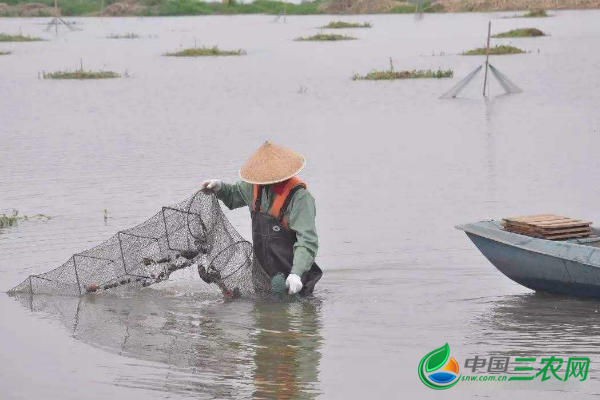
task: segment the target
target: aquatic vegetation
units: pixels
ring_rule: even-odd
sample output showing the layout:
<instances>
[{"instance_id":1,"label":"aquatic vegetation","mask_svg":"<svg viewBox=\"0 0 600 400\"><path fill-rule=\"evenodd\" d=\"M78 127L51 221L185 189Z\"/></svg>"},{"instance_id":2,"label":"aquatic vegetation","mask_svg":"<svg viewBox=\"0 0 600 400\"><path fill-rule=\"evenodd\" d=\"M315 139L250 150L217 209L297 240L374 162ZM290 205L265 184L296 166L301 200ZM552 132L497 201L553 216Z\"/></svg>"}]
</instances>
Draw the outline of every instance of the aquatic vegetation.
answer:
<instances>
[{"instance_id":1,"label":"aquatic vegetation","mask_svg":"<svg viewBox=\"0 0 600 400\"><path fill-rule=\"evenodd\" d=\"M43 214L36 214L31 216L25 215L23 217L19 217L25 221L40 221L44 222L50 220L51 218L50 216Z\"/></svg>"},{"instance_id":2,"label":"aquatic vegetation","mask_svg":"<svg viewBox=\"0 0 600 400\"><path fill-rule=\"evenodd\" d=\"M522 16L524 18L540 18L549 17L548 13L543 9L539 9L537 10L531 10L527 13Z\"/></svg>"},{"instance_id":3,"label":"aquatic vegetation","mask_svg":"<svg viewBox=\"0 0 600 400\"><path fill-rule=\"evenodd\" d=\"M37 37L25 36L21 34L13 35L4 33L0 33L0 42L28 42L41 41L45 41L45 39Z\"/></svg>"},{"instance_id":4,"label":"aquatic vegetation","mask_svg":"<svg viewBox=\"0 0 600 400\"><path fill-rule=\"evenodd\" d=\"M215 46L213 47L203 47L197 48L197 47L185 49L180 51L167 53L163 54L166 56L175 57L192 57L215 56L236 56L245 55L246 51L241 49L235 50L222 50Z\"/></svg>"},{"instance_id":5,"label":"aquatic vegetation","mask_svg":"<svg viewBox=\"0 0 600 400\"><path fill-rule=\"evenodd\" d=\"M334 34L325 34L321 33L310 36L306 37L300 37L295 39L295 41L335 41L352 40L356 40L357 38L350 36L346 35Z\"/></svg>"},{"instance_id":6,"label":"aquatic vegetation","mask_svg":"<svg viewBox=\"0 0 600 400\"><path fill-rule=\"evenodd\" d=\"M134 33L127 33L125 34L111 34L107 35L107 38L110 39L136 39L140 38L140 36Z\"/></svg>"},{"instance_id":7,"label":"aquatic vegetation","mask_svg":"<svg viewBox=\"0 0 600 400\"><path fill-rule=\"evenodd\" d=\"M41 76L45 79L74 79L78 80L97 79L109 79L120 78L121 76L120 74L110 71L87 71L82 69L71 71L70 70L58 71L50 73L43 72Z\"/></svg>"},{"instance_id":8,"label":"aquatic vegetation","mask_svg":"<svg viewBox=\"0 0 600 400\"><path fill-rule=\"evenodd\" d=\"M499 55L520 54L524 53L526 52L514 46L508 45L498 45L494 47L490 47L489 52L490 55ZM482 47L471 50L463 52L462 55L472 56L475 55L486 55L486 51L487 51L485 47Z\"/></svg>"},{"instance_id":9,"label":"aquatic vegetation","mask_svg":"<svg viewBox=\"0 0 600 400\"><path fill-rule=\"evenodd\" d=\"M0 229L10 227L17 225L19 220L28 221L47 221L51 219L51 217L44 214L37 214L30 216L24 215L19 217L19 211L14 209L12 215L0 214Z\"/></svg>"},{"instance_id":10,"label":"aquatic vegetation","mask_svg":"<svg viewBox=\"0 0 600 400\"><path fill-rule=\"evenodd\" d=\"M505 32L497 34L492 36L494 38L513 38L530 37L534 37L547 36L544 32L536 28L522 28L518 29L515 29Z\"/></svg>"},{"instance_id":11,"label":"aquatic vegetation","mask_svg":"<svg viewBox=\"0 0 600 400\"><path fill-rule=\"evenodd\" d=\"M453 69L444 70L440 69L436 70L417 70L395 71L391 69L382 71L373 70L365 75L361 75L357 74L352 77L353 80L385 80L408 79L415 79L432 78L436 79L453 77Z\"/></svg>"},{"instance_id":12,"label":"aquatic vegetation","mask_svg":"<svg viewBox=\"0 0 600 400\"><path fill-rule=\"evenodd\" d=\"M367 22L361 23L356 22L356 23L352 22L338 21L332 21L325 25L320 28L333 29L358 28L370 28L372 27L371 23Z\"/></svg>"},{"instance_id":13,"label":"aquatic vegetation","mask_svg":"<svg viewBox=\"0 0 600 400\"><path fill-rule=\"evenodd\" d=\"M8 55L13 54L9 51L0 51L0 55Z\"/></svg>"},{"instance_id":14,"label":"aquatic vegetation","mask_svg":"<svg viewBox=\"0 0 600 400\"><path fill-rule=\"evenodd\" d=\"M17 224L19 219L18 214L18 210L13 210L13 214L8 216L5 214L0 215L0 228L11 227Z\"/></svg>"},{"instance_id":15,"label":"aquatic vegetation","mask_svg":"<svg viewBox=\"0 0 600 400\"><path fill-rule=\"evenodd\" d=\"M324 12L320 8L324 1L307 2L300 4L288 3L281 1L258 0L250 3L225 2L225 4L220 2L207 2L191 0L144 0L148 2L154 2L159 5L147 8L143 14L148 15L171 16L191 15L240 14L301 15L308 15L321 14Z\"/></svg>"}]
</instances>

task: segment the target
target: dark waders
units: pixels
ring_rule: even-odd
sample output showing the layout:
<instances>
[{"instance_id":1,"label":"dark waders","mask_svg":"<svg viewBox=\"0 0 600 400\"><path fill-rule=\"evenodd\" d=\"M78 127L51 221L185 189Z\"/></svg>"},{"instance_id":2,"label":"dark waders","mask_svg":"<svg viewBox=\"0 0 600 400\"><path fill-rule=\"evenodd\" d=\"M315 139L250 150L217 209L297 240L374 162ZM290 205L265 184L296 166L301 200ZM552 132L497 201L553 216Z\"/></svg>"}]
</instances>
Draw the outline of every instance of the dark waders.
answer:
<instances>
[{"instance_id":1,"label":"dark waders","mask_svg":"<svg viewBox=\"0 0 600 400\"><path fill-rule=\"evenodd\" d=\"M262 187L260 185L254 206L254 210L251 212L252 218L252 228L253 246L255 254L261 266L268 274L272 278L279 274L283 274L285 278L290 274L293 263L293 249L296 242L296 233L285 227L282 221L286 210L295 192L303 186L298 186L291 190L282 207L277 218L271 215L261 212ZM313 291L316 284L320 279L323 273L317 264L315 262L308 271L301 276L303 287L299 293L303 296L310 295Z\"/></svg>"}]
</instances>

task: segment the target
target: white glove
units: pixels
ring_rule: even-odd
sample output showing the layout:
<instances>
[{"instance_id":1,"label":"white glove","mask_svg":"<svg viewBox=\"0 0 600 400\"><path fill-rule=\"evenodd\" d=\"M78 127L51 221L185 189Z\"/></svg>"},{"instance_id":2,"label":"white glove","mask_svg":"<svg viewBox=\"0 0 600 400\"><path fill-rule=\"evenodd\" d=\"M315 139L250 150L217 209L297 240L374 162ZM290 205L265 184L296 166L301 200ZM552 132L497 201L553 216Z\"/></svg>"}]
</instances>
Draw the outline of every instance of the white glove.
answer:
<instances>
[{"instance_id":1,"label":"white glove","mask_svg":"<svg viewBox=\"0 0 600 400\"><path fill-rule=\"evenodd\" d=\"M212 191L216 193L217 192L221 189L222 185L222 181L217 179L211 179L203 182L201 186L201 189L209 190Z\"/></svg>"},{"instance_id":2,"label":"white glove","mask_svg":"<svg viewBox=\"0 0 600 400\"><path fill-rule=\"evenodd\" d=\"M286 280L286 287L289 288L288 294L292 295L297 293L302 289L303 285L299 276L294 274L289 274Z\"/></svg>"}]
</instances>

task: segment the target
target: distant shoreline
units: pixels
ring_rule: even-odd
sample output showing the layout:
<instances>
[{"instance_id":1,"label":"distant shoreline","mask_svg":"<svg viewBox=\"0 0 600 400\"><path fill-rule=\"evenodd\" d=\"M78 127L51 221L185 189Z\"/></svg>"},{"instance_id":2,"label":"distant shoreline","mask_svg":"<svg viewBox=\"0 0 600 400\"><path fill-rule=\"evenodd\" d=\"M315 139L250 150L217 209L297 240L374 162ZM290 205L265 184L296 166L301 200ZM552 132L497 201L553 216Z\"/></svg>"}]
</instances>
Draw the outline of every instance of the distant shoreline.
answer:
<instances>
[{"instance_id":1,"label":"distant shoreline","mask_svg":"<svg viewBox=\"0 0 600 400\"><path fill-rule=\"evenodd\" d=\"M423 2L418 10L414 3L391 0L350 1L344 0L322 0L299 4L287 3L280 1L258 0L252 3L239 4L232 0L226 0L222 3L212 3L190 0L127 0L121 1L103 0L58 0L60 17L145 17L220 15L261 15L324 15L339 16L393 14L437 13L510 12L522 12L539 9L554 10L569 10L600 9L600 0L508 0L501 2L490 0L441 0L433 2ZM54 17L56 13L53 7L53 0L36 0L15 4L2 3L0 0L0 17ZM15 3L19 0L4 0ZM106 5L101 13L102 4Z\"/></svg>"}]
</instances>

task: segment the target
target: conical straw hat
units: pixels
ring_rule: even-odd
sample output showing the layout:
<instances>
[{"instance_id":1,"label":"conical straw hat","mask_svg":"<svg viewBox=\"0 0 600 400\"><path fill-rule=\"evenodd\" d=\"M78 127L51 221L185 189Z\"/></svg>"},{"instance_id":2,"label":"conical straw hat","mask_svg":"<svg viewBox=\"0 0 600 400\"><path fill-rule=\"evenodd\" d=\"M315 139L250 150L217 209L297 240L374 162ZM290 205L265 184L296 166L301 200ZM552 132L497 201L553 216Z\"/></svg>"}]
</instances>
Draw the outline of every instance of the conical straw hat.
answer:
<instances>
[{"instance_id":1,"label":"conical straw hat","mask_svg":"<svg viewBox=\"0 0 600 400\"><path fill-rule=\"evenodd\" d=\"M298 174L304 167L306 163L304 156L294 151L274 144L267 140L247 161L241 168L239 172L240 179L252 184L267 185L284 181Z\"/></svg>"}]
</instances>

